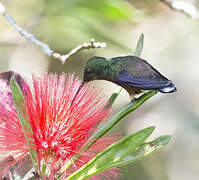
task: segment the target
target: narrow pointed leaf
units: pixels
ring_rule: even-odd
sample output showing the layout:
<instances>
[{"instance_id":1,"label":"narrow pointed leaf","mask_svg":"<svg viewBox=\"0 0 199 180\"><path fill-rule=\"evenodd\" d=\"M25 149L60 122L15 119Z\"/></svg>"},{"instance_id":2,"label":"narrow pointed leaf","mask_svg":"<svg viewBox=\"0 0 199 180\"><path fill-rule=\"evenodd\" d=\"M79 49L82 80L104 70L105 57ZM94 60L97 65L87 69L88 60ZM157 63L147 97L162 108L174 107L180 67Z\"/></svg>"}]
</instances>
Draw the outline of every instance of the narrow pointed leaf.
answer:
<instances>
[{"instance_id":1,"label":"narrow pointed leaf","mask_svg":"<svg viewBox=\"0 0 199 180\"><path fill-rule=\"evenodd\" d=\"M85 165L69 177L68 176L67 180L82 180L92 176L98 173L106 170L110 168L114 163L116 164L126 157L128 156L135 151L137 147L141 145L146 139L148 137L149 137L154 130L155 127L148 127L124 138L108 147L104 151L100 153Z\"/></svg>"},{"instance_id":2,"label":"narrow pointed leaf","mask_svg":"<svg viewBox=\"0 0 199 180\"><path fill-rule=\"evenodd\" d=\"M26 141L28 146L31 159L34 167L37 169L37 164L36 166L37 158L37 152L35 151L33 147L34 143L32 138L30 138L32 135L33 134L30 123L28 121L27 115L24 98L21 89L15 80L15 79L13 75L10 80L10 82L12 93L14 103L17 113L20 123L24 132L24 137L25 135ZM28 134L29 136L26 135Z\"/></svg>"},{"instance_id":3,"label":"narrow pointed leaf","mask_svg":"<svg viewBox=\"0 0 199 180\"><path fill-rule=\"evenodd\" d=\"M101 126L99 128L89 139L91 140L87 147L88 148L92 146L92 144L93 144L106 133L113 127L122 119L130 113L135 110L140 106L147 100L153 96L158 92L156 91L150 91L137 98L135 98L133 102L130 103L126 106L120 111L117 113L110 119L104 124Z\"/></svg>"},{"instance_id":4,"label":"narrow pointed leaf","mask_svg":"<svg viewBox=\"0 0 199 180\"><path fill-rule=\"evenodd\" d=\"M105 109L107 109L111 107L115 101L122 90L121 86L120 88L119 86L113 93L110 98L109 98L105 107Z\"/></svg>"},{"instance_id":5,"label":"narrow pointed leaf","mask_svg":"<svg viewBox=\"0 0 199 180\"><path fill-rule=\"evenodd\" d=\"M149 142L144 143L139 146L133 153L128 156L127 156L116 163L112 163L112 167L116 167L128 164L133 163L139 160L144 158L154 152L167 145L169 142L171 138L171 136L167 135L168 136L164 135L166 136L161 136Z\"/></svg>"},{"instance_id":6,"label":"narrow pointed leaf","mask_svg":"<svg viewBox=\"0 0 199 180\"><path fill-rule=\"evenodd\" d=\"M138 41L136 49L134 53L134 56L138 56L139 57L140 56L143 49L144 43L144 34L142 33Z\"/></svg>"}]
</instances>

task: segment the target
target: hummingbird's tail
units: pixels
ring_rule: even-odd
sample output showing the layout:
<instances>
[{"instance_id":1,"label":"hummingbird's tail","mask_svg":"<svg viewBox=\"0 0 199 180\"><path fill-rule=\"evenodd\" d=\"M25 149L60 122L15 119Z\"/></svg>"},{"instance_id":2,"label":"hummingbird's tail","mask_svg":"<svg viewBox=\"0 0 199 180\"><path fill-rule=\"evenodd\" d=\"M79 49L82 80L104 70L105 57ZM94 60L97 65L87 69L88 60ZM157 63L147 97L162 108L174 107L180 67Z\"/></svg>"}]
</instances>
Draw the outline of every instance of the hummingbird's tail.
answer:
<instances>
[{"instance_id":1,"label":"hummingbird's tail","mask_svg":"<svg viewBox=\"0 0 199 180\"><path fill-rule=\"evenodd\" d=\"M164 93L172 93L177 91L176 87L174 86L172 82L170 82L166 87L159 89L159 92Z\"/></svg>"}]
</instances>

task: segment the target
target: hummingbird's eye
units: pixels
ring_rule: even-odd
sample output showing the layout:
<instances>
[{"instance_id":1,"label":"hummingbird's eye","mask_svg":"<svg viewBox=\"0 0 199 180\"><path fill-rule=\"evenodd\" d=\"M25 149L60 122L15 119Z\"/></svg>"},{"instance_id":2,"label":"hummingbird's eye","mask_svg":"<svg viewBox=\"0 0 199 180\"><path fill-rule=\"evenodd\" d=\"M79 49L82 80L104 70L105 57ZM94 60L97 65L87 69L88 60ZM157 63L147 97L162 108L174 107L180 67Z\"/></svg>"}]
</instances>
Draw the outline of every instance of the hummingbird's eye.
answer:
<instances>
[{"instance_id":1,"label":"hummingbird's eye","mask_svg":"<svg viewBox=\"0 0 199 180\"><path fill-rule=\"evenodd\" d=\"M90 71L89 67L88 69L87 67L86 72L89 73Z\"/></svg>"}]
</instances>

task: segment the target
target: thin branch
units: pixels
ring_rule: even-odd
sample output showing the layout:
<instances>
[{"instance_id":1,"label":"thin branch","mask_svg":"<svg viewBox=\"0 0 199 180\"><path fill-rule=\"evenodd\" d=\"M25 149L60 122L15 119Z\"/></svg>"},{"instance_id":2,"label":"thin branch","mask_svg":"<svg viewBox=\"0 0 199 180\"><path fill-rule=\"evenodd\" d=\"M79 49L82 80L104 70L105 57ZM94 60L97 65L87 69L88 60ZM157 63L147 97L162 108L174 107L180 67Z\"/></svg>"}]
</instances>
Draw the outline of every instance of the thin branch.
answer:
<instances>
[{"instance_id":1,"label":"thin branch","mask_svg":"<svg viewBox=\"0 0 199 180\"><path fill-rule=\"evenodd\" d=\"M93 40L92 38L91 41L87 43L82 43L84 44L79 45L73 49L68 53L64 55L62 55L58 53L53 53L52 56L61 60L63 64L64 64L67 59L71 56L84 49L98 48L105 47L106 47L106 43L104 42L95 42L94 38Z\"/></svg>"},{"instance_id":2,"label":"thin branch","mask_svg":"<svg viewBox=\"0 0 199 180\"><path fill-rule=\"evenodd\" d=\"M106 47L106 43L104 42L95 42L94 38L93 40L92 38L91 41L87 43L82 43L84 44L79 45L73 49L68 53L64 55L62 55L56 52L49 47L49 45L39 40L32 34L28 32L18 25L14 19L7 13L5 8L0 2L0 14L2 14L8 23L12 25L20 34L22 36L29 40L33 43L41 48L43 52L49 56L51 56L60 60L64 64L65 62L69 57L82 50L85 49L97 48Z\"/></svg>"},{"instance_id":3,"label":"thin branch","mask_svg":"<svg viewBox=\"0 0 199 180\"><path fill-rule=\"evenodd\" d=\"M161 1L172 9L178 11L180 11L185 14L194 19L195 19L199 20L199 12L197 8L192 4L188 2L182 1L166 0L159 0Z\"/></svg>"}]
</instances>

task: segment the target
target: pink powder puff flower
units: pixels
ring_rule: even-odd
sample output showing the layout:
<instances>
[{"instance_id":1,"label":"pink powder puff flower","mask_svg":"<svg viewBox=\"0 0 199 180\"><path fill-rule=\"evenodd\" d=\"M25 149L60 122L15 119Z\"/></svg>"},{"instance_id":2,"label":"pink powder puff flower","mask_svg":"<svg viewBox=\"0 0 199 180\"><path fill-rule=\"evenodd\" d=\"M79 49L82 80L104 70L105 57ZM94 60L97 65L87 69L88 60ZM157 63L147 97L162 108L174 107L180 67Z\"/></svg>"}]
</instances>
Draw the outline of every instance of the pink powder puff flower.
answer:
<instances>
[{"instance_id":1,"label":"pink powder puff flower","mask_svg":"<svg viewBox=\"0 0 199 180\"><path fill-rule=\"evenodd\" d=\"M67 162L72 159L75 154L82 154L81 158L74 162L71 168L61 177L65 177L72 173L71 169L76 170L86 163L99 152L117 140L117 138L106 137L101 139L86 152L84 152L85 144L88 140L89 136L96 130L96 126L111 115L111 109L104 110L106 99L100 93L100 92L88 85L84 85L75 98L76 93L81 83L79 80L72 75L67 76L63 74L58 77L58 75L45 73L43 77L39 78L35 76L32 77L32 84L29 84L24 81L20 81L23 90L28 120L31 126L32 134L25 134L35 142L32 146L37 153L38 174L44 165L46 165L45 176L52 180L59 169ZM5 122L0 124L0 152L3 156L0 157L2 159L7 159L13 157L2 168L3 173L6 174L9 168L17 164L21 167L23 166L27 170L31 169L30 164L29 153L29 149L27 145L26 140L15 109L13 104L9 104L9 107L2 102L0 102L0 122ZM117 168L116 170L109 170L109 173L116 177L118 174ZM95 177L97 180L99 177Z\"/></svg>"}]
</instances>

